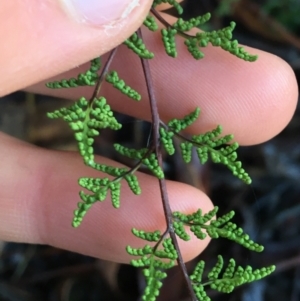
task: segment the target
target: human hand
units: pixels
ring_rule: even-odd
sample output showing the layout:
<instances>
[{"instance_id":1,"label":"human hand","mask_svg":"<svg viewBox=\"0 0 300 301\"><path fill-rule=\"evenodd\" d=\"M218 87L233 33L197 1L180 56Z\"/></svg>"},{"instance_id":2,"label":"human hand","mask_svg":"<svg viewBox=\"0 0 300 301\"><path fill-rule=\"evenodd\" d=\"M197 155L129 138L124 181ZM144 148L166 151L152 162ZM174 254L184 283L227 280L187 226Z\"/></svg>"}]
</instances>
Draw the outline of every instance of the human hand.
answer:
<instances>
[{"instance_id":1,"label":"human hand","mask_svg":"<svg viewBox=\"0 0 300 301\"><path fill-rule=\"evenodd\" d=\"M147 175L139 175L143 192L141 196L133 196L128 189L122 189L122 205L117 213L108 201L93 207L81 226L76 230L71 227L72 212L78 200L77 179L84 174L93 176L95 172L83 166L81 158L77 154L40 149L1 134L0 151L2 159L0 173L0 239L11 241L47 244L109 260L128 262L129 258L125 251L126 244L136 245L130 230L133 227L152 230L164 226L164 222L157 180ZM244 62L217 48L209 47L205 50L206 57L198 62L194 61L186 51L183 45L179 45L179 58L175 60L165 56L159 35L145 32L147 44L157 54L151 65L162 119L181 117L199 106L204 114L190 129L190 133L208 130L219 124L223 125L224 133L233 133L240 144L249 145L263 142L277 134L286 126L295 110L298 92L297 85L293 72L287 64L276 56L254 49L247 50L260 56L256 63ZM117 45L138 28L153 1L144 0L125 17L116 21L112 19L106 24L94 25L75 19L60 8L63 1L11 0L0 2L0 35L5 43L0 44L0 96L25 87L31 91L75 99L80 95L89 96L93 90L86 88L67 90L47 90L44 85L45 80L58 74L57 79L71 77L82 70L77 68L64 74L60 74L106 52ZM143 101L136 106L108 87L101 90L115 110L141 118L149 118L149 107L138 59L125 48L121 48L114 63L130 84L142 91ZM184 212L194 211L200 207L205 211L212 209L212 203L204 193L187 185L169 181L167 185L172 209ZM193 258L205 248L207 241L192 240L182 244L181 251L186 261ZM102 9L93 9L97 21ZM102 162L109 162L104 158L97 158Z\"/></svg>"}]
</instances>

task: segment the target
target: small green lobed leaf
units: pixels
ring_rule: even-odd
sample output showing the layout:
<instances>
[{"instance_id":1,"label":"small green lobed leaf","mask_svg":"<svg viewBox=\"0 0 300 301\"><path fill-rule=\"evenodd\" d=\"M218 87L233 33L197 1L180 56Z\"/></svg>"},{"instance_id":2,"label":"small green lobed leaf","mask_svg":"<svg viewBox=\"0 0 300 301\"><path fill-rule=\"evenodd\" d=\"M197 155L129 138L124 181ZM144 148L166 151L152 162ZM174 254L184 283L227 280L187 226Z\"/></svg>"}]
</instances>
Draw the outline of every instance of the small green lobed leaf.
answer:
<instances>
[{"instance_id":1,"label":"small green lobed leaf","mask_svg":"<svg viewBox=\"0 0 300 301\"><path fill-rule=\"evenodd\" d=\"M171 238L168 238L163 241L163 245L164 249L162 250L156 250L154 251L154 255L159 258L161 258L175 260L177 259L178 255L175 248L174 248L173 244L171 240Z\"/></svg>"},{"instance_id":2,"label":"small green lobed leaf","mask_svg":"<svg viewBox=\"0 0 300 301\"><path fill-rule=\"evenodd\" d=\"M120 207L120 195L121 183L119 182L111 182L109 185L109 187L111 191L111 198L113 206L113 207L118 208Z\"/></svg>"},{"instance_id":3,"label":"small green lobed leaf","mask_svg":"<svg viewBox=\"0 0 300 301\"><path fill-rule=\"evenodd\" d=\"M190 30L195 27L197 27L205 23L210 20L211 16L211 14L209 13L204 14L204 15L196 17L197 18L192 18L188 20L183 20L182 18L178 18L176 22L172 25L172 27L178 30L185 32Z\"/></svg>"},{"instance_id":4,"label":"small green lobed leaf","mask_svg":"<svg viewBox=\"0 0 300 301\"><path fill-rule=\"evenodd\" d=\"M81 203L80 201L77 205L78 208L74 211L74 215L72 223L72 226L76 228L77 227L80 225L83 219L83 218L92 205L92 204L96 202L97 200L94 196L86 194L82 191L79 194L82 201Z\"/></svg>"},{"instance_id":5,"label":"small green lobed leaf","mask_svg":"<svg viewBox=\"0 0 300 301\"><path fill-rule=\"evenodd\" d=\"M128 148L117 143L115 143L114 146L115 150L121 154L122 155L128 157L132 159L137 159L141 160L144 157L148 150L149 149L145 148L138 150L132 148Z\"/></svg>"},{"instance_id":6,"label":"small green lobed leaf","mask_svg":"<svg viewBox=\"0 0 300 301\"><path fill-rule=\"evenodd\" d=\"M139 184L137 176L136 176L132 174L128 175L127 175L123 178L127 181L128 185L133 193L137 195L140 195L141 193L141 188Z\"/></svg>"},{"instance_id":7,"label":"small green lobed leaf","mask_svg":"<svg viewBox=\"0 0 300 301\"><path fill-rule=\"evenodd\" d=\"M173 224L174 230L177 236L179 236L182 240L186 241L190 240L190 236L187 234L185 229L184 226L183 222L173 221Z\"/></svg>"},{"instance_id":8,"label":"small green lobed leaf","mask_svg":"<svg viewBox=\"0 0 300 301\"><path fill-rule=\"evenodd\" d=\"M133 248L129 246L126 247L126 251L131 255L141 257L138 259L131 260L131 264L136 267L144 267L143 271L146 281L146 287L142 296L142 300L149 301L154 301L157 297L162 286L162 281L167 275L164 270L171 268L175 265L175 260L178 256L175 248L173 245L171 238L166 238L162 240L162 246L157 245L154 247L147 245L142 248ZM141 230L131 229L134 235L143 239L160 242L161 236L160 231L150 232L146 232ZM158 249L159 246L162 247Z\"/></svg>"},{"instance_id":9,"label":"small green lobed leaf","mask_svg":"<svg viewBox=\"0 0 300 301\"><path fill-rule=\"evenodd\" d=\"M165 178L164 177L164 173L162 169L159 164L155 154L151 153L147 154L148 150L149 149L145 148L138 150L130 148L128 148L116 143L114 146L115 150L121 154L130 158L133 159L141 160L142 163L146 165L149 170L159 179Z\"/></svg>"},{"instance_id":10,"label":"small green lobed leaf","mask_svg":"<svg viewBox=\"0 0 300 301\"><path fill-rule=\"evenodd\" d=\"M219 255L218 260L215 266L208 275L210 281L210 285L211 289L216 290L223 293L230 293L237 287L246 283L249 283L258 280L271 274L275 270L275 266L264 267L253 271L252 266L247 266L244 268L240 266L236 266L236 263L234 259L230 259L228 265L223 274L220 278L220 273L223 268L224 263L223 259L221 255Z\"/></svg>"},{"instance_id":11,"label":"small green lobed leaf","mask_svg":"<svg viewBox=\"0 0 300 301\"><path fill-rule=\"evenodd\" d=\"M211 301L211 298L209 297L204 289L204 286L202 285L193 285L193 289L197 298L199 299L197 300L204 301Z\"/></svg>"},{"instance_id":12,"label":"small green lobed leaf","mask_svg":"<svg viewBox=\"0 0 300 301\"><path fill-rule=\"evenodd\" d=\"M192 136L192 141L196 149L197 154L201 164L205 164L208 160L210 155L211 160L215 163L223 164L230 170L231 170L233 175L240 179L247 184L251 184L252 181L249 175L244 169L241 162L237 160L237 155L236 151L239 146L237 142L221 147L223 145L229 143L233 139L233 135L227 135L223 137L218 137L222 132L222 126L218 126L214 130L201 134ZM188 144L183 145L186 147Z\"/></svg>"},{"instance_id":13,"label":"small green lobed leaf","mask_svg":"<svg viewBox=\"0 0 300 301\"><path fill-rule=\"evenodd\" d=\"M104 97L96 98L90 103L86 98L82 97L76 102L67 108L63 108L47 114L51 118L63 118L67 122L68 122L71 128L74 132L74 136L78 144L79 151L85 163L91 167L94 163L94 150L92 145L94 141L94 137L100 134L100 130L108 128L113 130L117 130L121 128L121 124L118 123Z\"/></svg>"},{"instance_id":14,"label":"small green lobed leaf","mask_svg":"<svg viewBox=\"0 0 300 301\"><path fill-rule=\"evenodd\" d=\"M229 52L237 57L246 61L254 61L257 59L257 55L252 55L246 52L246 51L243 47L239 46L237 40L232 40L232 33L236 25L235 22L230 22L229 26L219 30L214 30L210 32L198 32L195 37L190 38L186 40L188 48L192 55L196 58L193 53L197 53L197 47L206 47L209 43L214 46L220 47L224 50Z\"/></svg>"},{"instance_id":15,"label":"small green lobed leaf","mask_svg":"<svg viewBox=\"0 0 300 301\"><path fill-rule=\"evenodd\" d=\"M142 248L132 248L129 246L126 247L126 249L128 253L128 254L136 256L143 256L147 255L152 254L153 251L151 246L147 245L146 245Z\"/></svg>"},{"instance_id":16,"label":"small green lobed leaf","mask_svg":"<svg viewBox=\"0 0 300 301\"><path fill-rule=\"evenodd\" d=\"M197 107L192 113L188 114L181 119L172 119L172 120L168 122L169 130L175 133L179 133L181 131L185 129L197 120L200 114L200 108Z\"/></svg>"},{"instance_id":17,"label":"small green lobed leaf","mask_svg":"<svg viewBox=\"0 0 300 301\"><path fill-rule=\"evenodd\" d=\"M141 40L135 32L132 36L131 36L126 40L124 42L125 45L134 52L140 57L146 59L151 59L154 57L154 53L150 52L146 47L142 39Z\"/></svg>"},{"instance_id":18,"label":"small green lobed leaf","mask_svg":"<svg viewBox=\"0 0 300 301\"><path fill-rule=\"evenodd\" d=\"M153 241L158 242L161 236L161 232L158 230L157 230L153 232L147 232L142 230L138 230L134 228L133 227L132 232L135 236L144 240L151 241L151 242Z\"/></svg>"},{"instance_id":19,"label":"small green lobed leaf","mask_svg":"<svg viewBox=\"0 0 300 301\"><path fill-rule=\"evenodd\" d=\"M128 168L120 167L122 168L118 167L111 166L104 164L94 163L91 167L96 170L106 173L114 177L121 177L127 173L129 169Z\"/></svg>"},{"instance_id":20,"label":"small green lobed leaf","mask_svg":"<svg viewBox=\"0 0 300 301\"><path fill-rule=\"evenodd\" d=\"M210 272L208 274L208 279L211 281L218 279L219 275L220 274L224 264L223 257L220 255L218 255L217 260L217 262Z\"/></svg>"},{"instance_id":21,"label":"small green lobed leaf","mask_svg":"<svg viewBox=\"0 0 300 301\"><path fill-rule=\"evenodd\" d=\"M148 29L152 31L156 31L158 28L158 26L154 17L149 14L146 18L143 23Z\"/></svg>"},{"instance_id":22,"label":"small green lobed leaf","mask_svg":"<svg viewBox=\"0 0 300 301\"><path fill-rule=\"evenodd\" d=\"M155 154L153 153L152 152L149 156L143 159L142 160L142 161L155 176L159 179L163 179L164 177L164 173L162 169L159 165L158 161Z\"/></svg>"},{"instance_id":23,"label":"small green lobed leaf","mask_svg":"<svg viewBox=\"0 0 300 301\"><path fill-rule=\"evenodd\" d=\"M204 58L204 53L199 49L198 44L199 43L197 39L198 38L192 37L188 38L187 38L184 43L187 47L188 50L193 57L194 59L199 60L203 58ZM200 42L201 46L203 43L204 42Z\"/></svg>"},{"instance_id":24,"label":"small green lobed leaf","mask_svg":"<svg viewBox=\"0 0 300 301\"><path fill-rule=\"evenodd\" d=\"M141 99L141 95L135 90L129 86L123 81L125 80L120 79L117 72L116 71L112 71L106 76L106 80L107 82L112 84L113 86L114 87L122 93L132 99L136 101L140 101Z\"/></svg>"},{"instance_id":25,"label":"small green lobed leaf","mask_svg":"<svg viewBox=\"0 0 300 301\"><path fill-rule=\"evenodd\" d=\"M207 235L214 239L221 237L235 242L250 250L257 252L263 252L263 246L251 240L248 234L244 233L243 229L239 227L235 224L230 221L234 215L234 211L230 211L230 212L220 217L213 219L216 215L218 211L218 207L216 205L212 210L205 214L203 214L201 209L199 209L195 212L191 214L185 214L178 212L173 212L173 222L176 228L182 227L183 225L190 227L190 231L199 239L205 239ZM179 235L181 230L174 229L178 231Z\"/></svg>"},{"instance_id":26,"label":"small green lobed leaf","mask_svg":"<svg viewBox=\"0 0 300 301\"><path fill-rule=\"evenodd\" d=\"M101 66L101 62L100 58L96 58L91 61L91 65L89 69L84 73L79 73L77 77L78 78L74 78L68 79L69 80L64 79L60 81L49 82L45 85L49 88L54 89L69 88L73 88L81 86L93 86L97 83L98 76L97 72L100 70Z\"/></svg>"},{"instance_id":27,"label":"small green lobed leaf","mask_svg":"<svg viewBox=\"0 0 300 301\"><path fill-rule=\"evenodd\" d=\"M198 283L196 282L200 283L202 282L202 278L205 266L205 262L202 260L200 260L197 264L193 271L194 272L190 275L190 279L192 280L192 282Z\"/></svg>"},{"instance_id":28,"label":"small green lobed leaf","mask_svg":"<svg viewBox=\"0 0 300 301\"><path fill-rule=\"evenodd\" d=\"M201 226L193 225L194 226L190 226L190 229L198 239L203 240L207 237L206 233L203 232Z\"/></svg>"},{"instance_id":29,"label":"small green lobed leaf","mask_svg":"<svg viewBox=\"0 0 300 301\"><path fill-rule=\"evenodd\" d=\"M185 162L186 163L190 163L192 158L192 152L193 144L191 142L187 141L180 143L181 153L182 151L182 157Z\"/></svg>"},{"instance_id":30,"label":"small green lobed leaf","mask_svg":"<svg viewBox=\"0 0 300 301\"><path fill-rule=\"evenodd\" d=\"M177 54L175 37L177 33L177 30L174 28L169 28L165 29L165 28L161 30L162 39L166 53L170 56L174 58L177 57Z\"/></svg>"},{"instance_id":31,"label":"small green lobed leaf","mask_svg":"<svg viewBox=\"0 0 300 301\"><path fill-rule=\"evenodd\" d=\"M177 10L178 14L182 14L183 13L183 9L181 5L175 0L154 0L152 6L154 8L158 5L164 3L166 3L172 6Z\"/></svg>"},{"instance_id":32,"label":"small green lobed leaf","mask_svg":"<svg viewBox=\"0 0 300 301\"><path fill-rule=\"evenodd\" d=\"M234 275L235 270L236 266L236 264L235 260L231 258L229 261L229 262L223 274L223 277L221 278L232 278Z\"/></svg>"},{"instance_id":33,"label":"small green lobed leaf","mask_svg":"<svg viewBox=\"0 0 300 301\"><path fill-rule=\"evenodd\" d=\"M164 148L169 155L173 155L175 153L175 149L172 138L173 138L174 134L173 132L168 132L165 128L161 127L160 126L159 132L160 130L160 139Z\"/></svg>"}]
</instances>

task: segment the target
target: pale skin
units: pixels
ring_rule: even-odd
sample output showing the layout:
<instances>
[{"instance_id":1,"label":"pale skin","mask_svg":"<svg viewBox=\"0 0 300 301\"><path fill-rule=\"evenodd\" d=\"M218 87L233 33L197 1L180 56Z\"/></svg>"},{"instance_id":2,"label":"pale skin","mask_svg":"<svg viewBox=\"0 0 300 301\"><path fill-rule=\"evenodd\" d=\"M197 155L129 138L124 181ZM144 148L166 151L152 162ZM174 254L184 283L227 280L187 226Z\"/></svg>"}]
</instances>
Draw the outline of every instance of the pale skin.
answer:
<instances>
[{"instance_id":1,"label":"pale skin","mask_svg":"<svg viewBox=\"0 0 300 301\"><path fill-rule=\"evenodd\" d=\"M157 180L147 175L139 175L143 194L137 198L124 186L122 190L121 207L117 212L108 201L94 206L87 214L81 226L77 229L71 228L72 213L79 201L77 179L83 175L97 175L93 171L84 166L80 157L74 153L44 150L1 134L0 149L1 162L0 177L0 239L8 241L45 244L113 261L128 262L129 258L125 251L126 244L136 246L141 243L129 232L132 227L148 230L164 229L164 222ZM289 65L276 56L255 49L247 48L248 52L260 55L256 63L244 62L219 49L211 47L205 49L206 58L198 62L194 61L179 41L179 58L175 61L165 55L161 45L159 34L149 34L145 29L144 33L148 47L156 53L156 58L150 63L155 84L161 117L164 120L185 115L198 106L202 109L201 119L188 130L193 133L211 129L221 123L225 133L233 133L240 144L251 145L264 142L278 134L289 122L294 112L298 97L297 83L293 72ZM75 75L86 66L69 70L105 53L117 45L138 28L150 7L151 1L145 0L131 14L127 21L122 23L122 30L117 26L108 33L105 29L81 25L66 17L54 1L26 0L0 1L0 34L2 42L0 48L0 96L22 89L74 99L79 95L90 96L93 90L87 89L51 91L45 88L44 83L49 78L61 79ZM122 46L113 65L128 82L142 92L143 101L138 105L122 96L116 91L105 87L102 91L115 110L140 118L149 119L148 104L138 59ZM205 212L212 208L212 202L205 193L188 185L167 181L172 210L187 212L196 211L200 206ZM184 259L188 261L200 253L208 244L193 238L191 242L181 244ZM106 158L96 158L102 162L108 162Z\"/></svg>"}]
</instances>

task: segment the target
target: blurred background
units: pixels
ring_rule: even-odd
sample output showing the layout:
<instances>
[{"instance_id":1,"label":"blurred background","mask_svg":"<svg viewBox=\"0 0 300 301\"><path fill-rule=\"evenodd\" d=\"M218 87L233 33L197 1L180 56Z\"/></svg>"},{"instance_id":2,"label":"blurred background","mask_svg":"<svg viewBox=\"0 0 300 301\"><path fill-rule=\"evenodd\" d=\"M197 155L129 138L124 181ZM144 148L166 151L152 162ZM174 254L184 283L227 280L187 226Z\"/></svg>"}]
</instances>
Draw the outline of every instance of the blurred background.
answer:
<instances>
[{"instance_id":1,"label":"blurred background","mask_svg":"<svg viewBox=\"0 0 300 301\"><path fill-rule=\"evenodd\" d=\"M214 301L262 301L285 300L296 301L300 300L300 137L300 105L287 128L271 141L257 146L240 148L239 156L254 181L250 188L228 174L227 170L217 165L201 166L196 159L193 166L185 166L187 173L182 174L183 163L179 155L166 159L166 170L172 179L189 183L200 188L205 187L215 204L219 206L221 214L234 209L236 213L236 222L258 242L265 246L265 251L260 254L251 253L235 244L221 239L212 242L200 257L188 263L188 269L192 270L199 259L205 260L208 267L215 265L217 255L221 254L227 259L234 257L238 263L259 267L272 264L277 264L277 270L273 275L263 280L239 288L229 295L223 295L213 292L208 293ZM140 272L132 267L104 261L46 246L9 243L0 243L0 301L121 301L138 301L145 284ZM206 0L196 1L184 1L185 19L194 16L208 12L212 12L212 21L206 25L205 30L217 29L228 25L232 19L238 24L234 34L240 43L255 47L276 54L288 62L294 70L299 80L300 73L300 0L226 0L220 1ZM21 92L17 92L0 99L0 130L21 139L45 148L68 150L77 150L70 130L64 122L47 120L46 113L70 103L68 101ZM118 119L126 124L120 133L108 132L96 141L95 147L99 154L108 156L111 152L111 141L118 141L130 146L143 146L148 137L149 124L118 114ZM189 298L179 270L175 268L170 271L170 276L166 281L158 301L188 301Z\"/></svg>"}]
</instances>

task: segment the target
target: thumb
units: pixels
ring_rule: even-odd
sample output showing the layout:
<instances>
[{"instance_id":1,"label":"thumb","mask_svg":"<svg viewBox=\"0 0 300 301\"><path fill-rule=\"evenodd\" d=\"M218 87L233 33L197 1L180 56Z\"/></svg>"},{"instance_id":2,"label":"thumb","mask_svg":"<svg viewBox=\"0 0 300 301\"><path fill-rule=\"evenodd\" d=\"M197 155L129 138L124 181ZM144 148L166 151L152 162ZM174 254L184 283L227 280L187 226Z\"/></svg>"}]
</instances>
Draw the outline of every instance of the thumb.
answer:
<instances>
[{"instance_id":1,"label":"thumb","mask_svg":"<svg viewBox=\"0 0 300 301\"><path fill-rule=\"evenodd\" d=\"M122 42L139 27L148 12L153 1L149 0L12 0L8 1L0 1L0 35L3 42L0 46L0 96L4 95L66 71L106 52Z\"/></svg>"}]
</instances>

